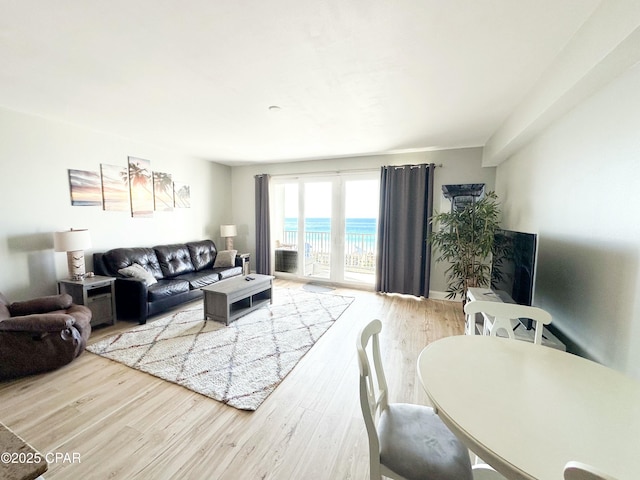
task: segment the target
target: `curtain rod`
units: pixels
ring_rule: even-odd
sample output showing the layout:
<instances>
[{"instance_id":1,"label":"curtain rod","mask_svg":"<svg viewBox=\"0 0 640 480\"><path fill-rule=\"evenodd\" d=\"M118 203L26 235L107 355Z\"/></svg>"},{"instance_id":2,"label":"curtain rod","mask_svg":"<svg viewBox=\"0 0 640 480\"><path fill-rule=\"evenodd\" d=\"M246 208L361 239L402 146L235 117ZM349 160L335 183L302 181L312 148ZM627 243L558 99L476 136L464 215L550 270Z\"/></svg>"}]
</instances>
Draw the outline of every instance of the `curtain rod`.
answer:
<instances>
[{"instance_id":1,"label":"curtain rod","mask_svg":"<svg viewBox=\"0 0 640 480\"><path fill-rule=\"evenodd\" d=\"M319 171L307 172L275 174L270 174L271 177L297 176L306 175L327 175L331 174L352 173L369 173L378 171L377 167L372 167L374 168L360 169L341 170Z\"/></svg>"},{"instance_id":2,"label":"curtain rod","mask_svg":"<svg viewBox=\"0 0 640 480\"><path fill-rule=\"evenodd\" d=\"M365 173L377 172L381 168L387 167L398 168L402 168L409 167L414 168L420 165L401 165L397 166L391 165L386 165L384 166L360 169L338 170L320 171L297 173L268 174L260 174L254 175L258 177L265 175L269 175L272 177L295 177L305 175L328 175L332 174L353 173ZM436 168L443 168L443 163L433 165Z\"/></svg>"},{"instance_id":3,"label":"curtain rod","mask_svg":"<svg viewBox=\"0 0 640 480\"><path fill-rule=\"evenodd\" d=\"M398 169L407 167L412 168L418 168L423 165L432 165L430 164L409 164L405 165L397 165L399 166L391 165L381 167L383 168L393 168ZM442 163L438 164L433 164L435 168L439 168L444 167Z\"/></svg>"}]
</instances>

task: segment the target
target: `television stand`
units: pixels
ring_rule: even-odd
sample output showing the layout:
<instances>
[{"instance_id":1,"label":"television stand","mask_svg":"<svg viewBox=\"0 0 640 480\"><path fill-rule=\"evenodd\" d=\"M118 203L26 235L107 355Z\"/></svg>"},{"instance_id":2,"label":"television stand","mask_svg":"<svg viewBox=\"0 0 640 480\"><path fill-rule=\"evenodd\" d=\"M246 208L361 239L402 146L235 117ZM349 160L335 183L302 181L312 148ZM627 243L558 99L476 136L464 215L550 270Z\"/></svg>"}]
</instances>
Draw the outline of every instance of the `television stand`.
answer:
<instances>
[{"instance_id":1,"label":"television stand","mask_svg":"<svg viewBox=\"0 0 640 480\"><path fill-rule=\"evenodd\" d=\"M466 315L465 324L465 334L470 335L489 335L493 322L493 317L485 314L479 314L472 318ZM480 300L483 301L492 301L506 303L516 303L504 292L496 292L487 288L475 288L468 288L467 297L468 301ZM534 329L527 329L521 320L513 319L511 321L514 334L516 339L533 343L534 339ZM544 325L543 333L542 344L559 350L566 351L566 346ZM498 336L506 337L505 332L499 332Z\"/></svg>"}]
</instances>

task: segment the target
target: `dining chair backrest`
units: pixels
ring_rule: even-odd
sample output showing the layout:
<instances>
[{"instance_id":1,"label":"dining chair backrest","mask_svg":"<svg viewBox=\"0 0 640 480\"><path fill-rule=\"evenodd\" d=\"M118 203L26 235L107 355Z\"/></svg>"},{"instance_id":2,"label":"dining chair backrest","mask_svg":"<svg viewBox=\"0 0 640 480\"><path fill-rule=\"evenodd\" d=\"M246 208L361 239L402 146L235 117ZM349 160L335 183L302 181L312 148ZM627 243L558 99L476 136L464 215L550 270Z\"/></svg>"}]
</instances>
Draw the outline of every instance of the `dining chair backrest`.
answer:
<instances>
[{"instance_id":1,"label":"dining chair backrest","mask_svg":"<svg viewBox=\"0 0 640 480\"><path fill-rule=\"evenodd\" d=\"M492 336L497 336L499 331L504 331L509 338L515 339L515 335L512 327L512 320L525 319L530 319L535 321L534 343L538 344L542 344L542 338L544 325L550 324L552 319L551 315L541 308L516 304L488 301L472 301L465 304L464 311L466 315L475 316L478 312L493 317L493 322L489 334Z\"/></svg>"},{"instance_id":2,"label":"dining chair backrest","mask_svg":"<svg viewBox=\"0 0 640 480\"><path fill-rule=\"evenodd\" d=\"M613 477L608 475L589 465L579 462L571 461L566 464L564 471L564 480L617 480Z\"/></svg>"},{"instance_id":3,"label":"dining chair backrest","mask_svg":"<svg viewBox=\"0 0 640 480\"><path fill-rule=\"evenodd\" d=\"M378 459L380 448L376 425L378 416L388 405L388 391L380 354L379 335L382 329L381 320L375 319L362 329L356 343L360 376L360 397L361 407L369 439L370 458ZM367 352L368 348L371 353L370 357ZM373 367L370 362L370 358L373 360Z\"/></svg>"}]
</instances>

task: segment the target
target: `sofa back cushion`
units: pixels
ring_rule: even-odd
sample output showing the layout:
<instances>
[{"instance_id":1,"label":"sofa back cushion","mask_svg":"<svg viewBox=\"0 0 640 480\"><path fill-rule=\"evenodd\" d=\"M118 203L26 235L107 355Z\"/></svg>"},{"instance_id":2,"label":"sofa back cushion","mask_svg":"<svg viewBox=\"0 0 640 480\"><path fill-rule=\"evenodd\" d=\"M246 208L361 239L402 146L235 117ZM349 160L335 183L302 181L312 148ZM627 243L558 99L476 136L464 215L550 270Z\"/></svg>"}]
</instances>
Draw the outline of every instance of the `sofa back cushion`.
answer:
<instances>
[{"instance_id":1,"label":"sofa back cushion","mask_svg":"<svg viewBox=\"0 0 640 480\"><path fill-rule=\"evenodd\" d=\"M212 268L217 254L217 250L213 241L209 240L204 240L202 241L186 243L191 259L192 263L196 271L198 271L209 268Z\"/></svg>"},{"instance_id":2,"label":"sofa back cushion","mask_svg":"<svg viewBox=\"0 0 640 480\"><path fill-rule=\"evenodd\" d=\"M141 265L157 279L163 278L163 273L154 249L137 247L138 248L118 248L107 251L103 256L104 263L108 268L112 275L116 275L119 270L130 266L135 263Z\"/></svg>"},{"instance_id":3,"label":"sofa back cushion","mask_svg":"<svg viewBox=\"0 0 640 480\"><path fill-rule=\"evenodd\" d=\"M193 266L188 248L185 244L175 244L171 245L163 245L155 246L154 249L159 262L160 267L165 278L168 278L183 274L192 272L195 270Z\"/></svg>"}]
</instances>

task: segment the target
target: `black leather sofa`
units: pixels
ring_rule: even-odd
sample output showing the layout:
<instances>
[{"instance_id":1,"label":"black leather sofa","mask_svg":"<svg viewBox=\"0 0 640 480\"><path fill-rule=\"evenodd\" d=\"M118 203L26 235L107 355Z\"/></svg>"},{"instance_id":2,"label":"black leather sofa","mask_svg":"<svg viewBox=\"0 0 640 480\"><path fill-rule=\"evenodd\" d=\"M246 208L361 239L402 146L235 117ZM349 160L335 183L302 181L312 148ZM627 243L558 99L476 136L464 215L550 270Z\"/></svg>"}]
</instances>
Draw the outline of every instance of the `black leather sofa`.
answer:
<instances>
[{"instance_id":1,"label":"black leather sofa","mask_svg":"<svg viewBox=\"0 0 640 480\"><path fill-rule=\"evenodd\" d=\"M180 304L202 297L203 293L199 288L242 273L241 259L233 258L232 263L224 266L215 266L218 252L213 241L204 240L182 244L160 245L152 247L118 248L93 255L95 274L115 277L116 312L118 320L135 320L142 324L146 323L147 318ZM146 282L143 278L127 277L121 271L136 264L142 266L150 278Z\"/></svg>"}]
</instances>

